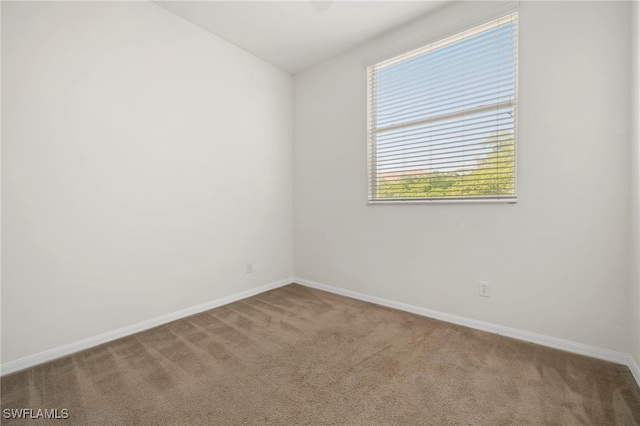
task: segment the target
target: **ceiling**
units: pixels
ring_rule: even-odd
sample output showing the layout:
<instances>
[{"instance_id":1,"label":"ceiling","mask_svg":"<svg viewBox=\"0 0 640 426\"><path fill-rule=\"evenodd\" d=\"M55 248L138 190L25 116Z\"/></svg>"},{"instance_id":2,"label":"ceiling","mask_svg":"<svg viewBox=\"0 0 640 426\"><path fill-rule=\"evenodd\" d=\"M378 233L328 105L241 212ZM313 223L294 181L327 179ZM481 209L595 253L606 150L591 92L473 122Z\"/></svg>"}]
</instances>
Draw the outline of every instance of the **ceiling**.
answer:
<instances>
[{"instance_id":1,"label":"ceiling","mask_svg":"<svg viewBox=\"0 0 640 426\"><path fill-rule=\"evenodd\" d=\"M313 1L309 0L293 1L186 1L155 1L156 4L243 49L292 74L337 55L438 8L448 0L410 1L359 1L329 0Z\"/></svg>"}]
</instances>

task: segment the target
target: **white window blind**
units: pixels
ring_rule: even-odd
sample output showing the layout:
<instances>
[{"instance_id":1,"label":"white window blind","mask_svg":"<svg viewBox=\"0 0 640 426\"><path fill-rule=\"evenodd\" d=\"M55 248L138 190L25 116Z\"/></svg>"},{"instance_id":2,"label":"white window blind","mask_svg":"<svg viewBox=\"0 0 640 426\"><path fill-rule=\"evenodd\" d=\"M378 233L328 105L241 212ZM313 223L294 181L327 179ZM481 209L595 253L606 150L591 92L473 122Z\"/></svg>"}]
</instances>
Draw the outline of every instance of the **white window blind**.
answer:
<instances>
[{"instance_id":1,"label":"white window blind","mask_svg":"<svg viewBox=\"0 0 640 426\"><path fill-rule=\"evenodd\" d=\"M368 67L368 132L369 202L453 200L494 200L516 202L517 17L517 13L513 13L450 37Z\"/></svg>"}]
</instances>

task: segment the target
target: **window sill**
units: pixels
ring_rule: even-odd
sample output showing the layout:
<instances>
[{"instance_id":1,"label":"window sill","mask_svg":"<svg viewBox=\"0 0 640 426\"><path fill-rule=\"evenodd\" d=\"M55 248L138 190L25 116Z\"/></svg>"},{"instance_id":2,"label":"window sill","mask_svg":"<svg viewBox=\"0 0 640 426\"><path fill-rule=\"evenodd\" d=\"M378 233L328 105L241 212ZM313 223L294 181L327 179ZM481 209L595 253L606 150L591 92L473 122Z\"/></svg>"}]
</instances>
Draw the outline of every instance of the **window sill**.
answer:
<instances>
[{"instance_id":1,"label":"window sill","mask_svg":"<svg viewBox=\"0 0 640 426\"><path fill-rule=\"evenodd\" d=\"M518 199L510 198L508 199L427 199L405 200L370 200L366 203L369 205L402 204L516 204Z\"/></svg>"}]
</instances>

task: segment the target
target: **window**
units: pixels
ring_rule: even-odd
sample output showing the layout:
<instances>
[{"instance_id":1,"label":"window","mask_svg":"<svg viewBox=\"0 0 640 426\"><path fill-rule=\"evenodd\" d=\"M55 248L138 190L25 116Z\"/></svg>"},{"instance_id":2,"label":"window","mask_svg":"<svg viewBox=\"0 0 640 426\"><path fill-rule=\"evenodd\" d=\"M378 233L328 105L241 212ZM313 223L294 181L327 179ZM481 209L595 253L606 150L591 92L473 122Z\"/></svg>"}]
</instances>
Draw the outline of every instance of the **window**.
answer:
<instances>
[{"instance_id":1,"label":"window","mask_svg":"<svg viewBox=\"0 0 640 426\"><path fill-rule=\"evenodd\" d=\"M516 12L439 41L368 67L368 132L369 202L445 201L450 200L485 200L516 201L517 13Z\"/></svg>"}]
</instances>

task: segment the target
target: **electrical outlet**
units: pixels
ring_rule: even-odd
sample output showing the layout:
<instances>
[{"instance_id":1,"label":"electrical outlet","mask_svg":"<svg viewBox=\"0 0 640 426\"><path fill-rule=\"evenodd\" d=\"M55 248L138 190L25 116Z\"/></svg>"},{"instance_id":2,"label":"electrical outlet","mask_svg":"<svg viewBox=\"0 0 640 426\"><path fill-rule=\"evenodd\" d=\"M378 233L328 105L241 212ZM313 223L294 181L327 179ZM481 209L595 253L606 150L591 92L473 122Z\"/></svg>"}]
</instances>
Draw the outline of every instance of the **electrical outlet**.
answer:
<instances>
[{"instance_id":1,"label":"electrical outlet","mask_svg":"<svg viewBox=\"0 0 640 426\"><path fill-rule=\"evenodd\" d=\"M252 273L253 271L253 263L249 262L246 262L245 267L246 265L246 273Z\"/></svg>"},{"instance_id":2,"label":"electrical outlet","mask_svg":"<svg viewBox=\"0 0 640 426\"><path fill-rule=\"evenodd\" d=\"M491 291L490 285L489 282L485 282L481 281L479 283L479 295L485 297L490 297Z\"/></svg>"}]
</instances>

